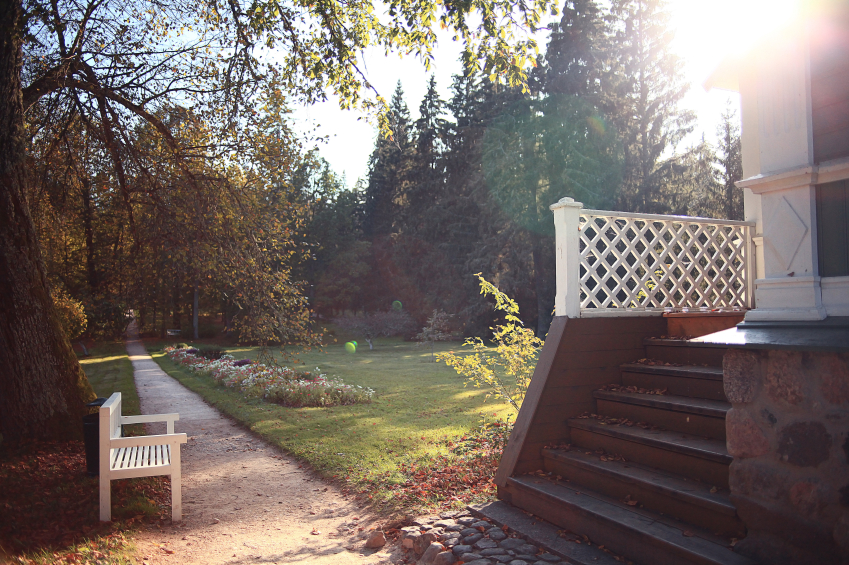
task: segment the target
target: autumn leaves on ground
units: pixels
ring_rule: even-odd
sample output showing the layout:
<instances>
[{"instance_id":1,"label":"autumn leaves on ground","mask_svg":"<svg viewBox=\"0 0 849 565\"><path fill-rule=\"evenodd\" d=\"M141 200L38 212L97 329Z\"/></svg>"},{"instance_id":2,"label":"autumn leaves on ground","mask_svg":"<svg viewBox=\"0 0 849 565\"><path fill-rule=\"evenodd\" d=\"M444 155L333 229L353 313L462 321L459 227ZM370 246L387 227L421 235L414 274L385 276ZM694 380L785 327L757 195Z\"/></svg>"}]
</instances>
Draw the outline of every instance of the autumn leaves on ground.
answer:
<instances>
[{"instance_id":1,"label":"autumn leaves on ground","mask_svg":"<svg viewBox=\"0 0 849 565\"><path fill-rule=\"evenodd\" d=\"M378 340L374 352L347 353L341 343L328 346L324 351L301 356L307 368L318 366L348 383L374 387L378 393L371 404L325 408L293 408L244 397L236 391L182 369L157 351L162 343L149 344L155 358L165 370L228 415L309 465L385 515L413 514L430 509L456 507L494 497L493 476L510 429L503 422L511 410L503 403L484 402L484 392L463 386L463 380L444 364L430 363L430 350L399 340ZM86 477L82 442L63 445L45 444L0 454L0 539L10 561L24 563L130 563L133 559L132 531L141 524L168 522L170 497L167 478L113 482L113 523L102 526L97 519L97 479ZM132 381L132 369L120 343L100 345L83 364L99 396L121 390L128 406L139 406ZM256 356L256 350L233 350L237 358ZM456 343L436 345L441 350L461 349ZM486 408L487 423L481 419Z\"/></svg>"}]
</instances>

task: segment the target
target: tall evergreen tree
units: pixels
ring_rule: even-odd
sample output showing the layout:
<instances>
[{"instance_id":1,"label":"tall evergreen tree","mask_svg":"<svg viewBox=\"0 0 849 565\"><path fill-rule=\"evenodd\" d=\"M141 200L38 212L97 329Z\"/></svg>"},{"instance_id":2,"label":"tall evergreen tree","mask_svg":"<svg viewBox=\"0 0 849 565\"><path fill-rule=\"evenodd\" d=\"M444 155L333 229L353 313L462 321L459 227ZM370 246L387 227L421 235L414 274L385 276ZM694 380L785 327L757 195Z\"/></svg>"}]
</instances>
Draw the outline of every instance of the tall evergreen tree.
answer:
<instances>
[{"instance_id":1,"label":"tall evergreen tree","mask_svg":"<svg viewBox=\"0 0 849 565\"><path fill-rule=\"evenodd\" d=\"M394 224L398 209L398 199L404 192L407 179L411 151L410 134L410 115L405 101L401 82L398 81L390 105L388 118L391 129L391 136L378 135L369 163L368 185L365 197L364 235L371 238L386 236L393 232Z\"/></svg>"},{"instance_id":2,"label":"tall evergreen tree","mask_svg":"<svg viewBox=\"0 0 849 565\"><path fill-rule=\"evenodd\" d=\"M545 56L544 91L549 94L577 95L586 98L595 104L602 77L606 67L607 45L606 26L599 8L595 0L566 0L562 12L561 21L550 24L551 33Z\"/></svg>"},{"instance_id":3,"label":"tall evergreen tree","mask_svg":"<svg viewBox=\"0 0 849 565\"><path fill-rule=\"evenodd\" d=\"M735 113L729 106L722 115L722 121L718 127L717 134L719 139L717 160L719 172L719 178L723 191L724 217L728 219L743 220L744 216L743 195L743 190L736 186L736 182L742 179L743 175L742 162L742 151L739 120Z\"/></svg>"},{"instance_id":4,"label":"tall evergreen tree","mask_svg":"<svg viewBox=\"0 0 849 565\"><path fill-rule=\"evenodd\" d=\"M680 212L679 188L674 181L681 172L682 164L677 158L665 156L693 129L694 113L680 109L680 103L690 86L683 79L682 60L671 52L672 33L668 26L668 18L663 0L613 0L609 18L612 31L609 62L619 65L615 72L606 74L602 88L605 92L604 110L612 117L623 142L625 161L622 189L619 202L621 210L654 213Z\"/></svg>"}]
</instances>

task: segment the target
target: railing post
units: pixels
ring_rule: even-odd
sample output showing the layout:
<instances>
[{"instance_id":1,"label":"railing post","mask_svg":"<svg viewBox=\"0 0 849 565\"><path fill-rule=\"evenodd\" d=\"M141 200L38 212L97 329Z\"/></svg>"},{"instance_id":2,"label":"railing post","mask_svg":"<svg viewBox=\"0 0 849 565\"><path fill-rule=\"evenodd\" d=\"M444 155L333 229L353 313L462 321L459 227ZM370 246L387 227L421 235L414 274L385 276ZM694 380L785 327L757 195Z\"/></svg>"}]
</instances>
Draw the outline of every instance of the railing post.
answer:
<instances>
[{"instance_id":1,"label":"railing post","mask_svg":"<svg viewBox=\"0 0 849 565\"><path fill-rule=\"evenodd\" d=\"M582 203L575 202L573 198L565 197L549 207L553 211L556 237L556 282L555 315L576 318L580 316L580 260L579 243L580 211L583 207Z\"/></svg>"}]
</instances>

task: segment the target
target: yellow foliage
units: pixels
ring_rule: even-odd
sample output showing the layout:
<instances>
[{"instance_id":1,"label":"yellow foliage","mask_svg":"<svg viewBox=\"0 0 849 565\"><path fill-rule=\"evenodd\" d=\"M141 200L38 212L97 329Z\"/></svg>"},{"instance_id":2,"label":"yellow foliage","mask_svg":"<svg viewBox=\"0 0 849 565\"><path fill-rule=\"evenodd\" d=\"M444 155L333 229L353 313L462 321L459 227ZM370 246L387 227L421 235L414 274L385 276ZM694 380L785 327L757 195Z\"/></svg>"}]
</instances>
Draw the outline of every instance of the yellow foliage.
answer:
<instances>
[{"instance_id":1,"label":"yellow foliage","mask_svg":"<svg viewBox=\"0 0 849 565\"><path fill-rule=\"evenodd\" d=\"M466 377L466 385L471 384L479 388L490 388L487 397L494 395L509 402L518 413L535 368L544 341L536 337L533 331L525 327L518 317L519 311L518 304L494 285L486 280L478 273L482 295L493 296L496 302L496 310L505 313L505 323L492 328L494 348L486 346L480 337L468 338L463 346L471 348L471 352L463 355L456 355L452 352L438 355L437 360L443 361L460 375Z\"/></svg>"},{"instance_id":2,"label":"yellow foliage","mask_svg":"<svg viewBox=\"0 0 849 565\"><path fill-rule=\"evenodd\" d=\"M70 340L76 339L84 332L87 326L87 320L84 308L81 302L74 299L66 292L60 289L53 289L51 292L55 310L64 331Z\"/></svg>"}]
</instances>

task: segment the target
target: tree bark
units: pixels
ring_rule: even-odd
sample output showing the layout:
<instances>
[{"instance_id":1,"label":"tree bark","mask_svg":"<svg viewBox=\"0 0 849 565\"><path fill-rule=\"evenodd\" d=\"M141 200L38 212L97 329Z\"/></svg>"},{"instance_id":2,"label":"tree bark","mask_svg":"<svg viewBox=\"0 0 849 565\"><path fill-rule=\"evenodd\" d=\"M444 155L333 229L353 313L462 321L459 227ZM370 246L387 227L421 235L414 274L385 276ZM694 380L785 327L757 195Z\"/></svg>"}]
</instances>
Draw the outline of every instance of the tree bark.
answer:
<instances>
[{"instance_id":1,"label":"tree bark","mask_svg":"<svg viewBox=\"0 0 849 565\"><path fill-rule=\"evenodd\" d=\"M3 150L0 154L0 427L4 441L13 444L32 439L68 439L82 436L82 416L87 412L84 403L93 399L94 394L55 313L48 289L44 268L27 201L27 176L21 84L22 56L22 8L20 0L0 0L0 146Z\"/></svg>"},{"instance_id":2,"label":"tree bark","mask_svg":"<svg viewBox=\"0 0 849 565\"><path fill-rule=\"evenodd\" d=\"M82 179L83 187L82 193L84 229L86 248L86 263L89 289L93 297L98 291L98 280L95 260L93 218L94 214L91 191L91 181L86 178Z\"/></svg>"},{"instance_id":3,"label":"tree bark","mask_svg":"<svg viewBox=\"0 0 849 565\"><path fill-rule=\"evenodd\" d=\"M195 278L193 290L192 314L193 336L195 340L199 339L199 281Z\"/></svg>"}]
</instances>

